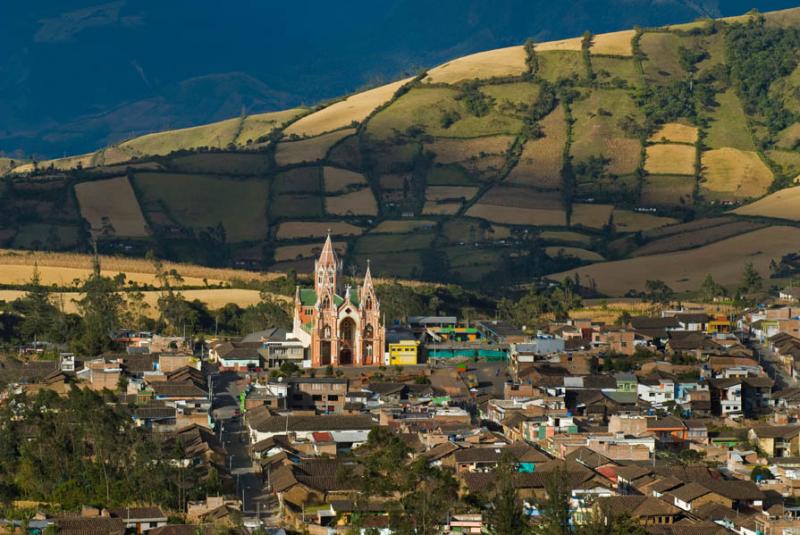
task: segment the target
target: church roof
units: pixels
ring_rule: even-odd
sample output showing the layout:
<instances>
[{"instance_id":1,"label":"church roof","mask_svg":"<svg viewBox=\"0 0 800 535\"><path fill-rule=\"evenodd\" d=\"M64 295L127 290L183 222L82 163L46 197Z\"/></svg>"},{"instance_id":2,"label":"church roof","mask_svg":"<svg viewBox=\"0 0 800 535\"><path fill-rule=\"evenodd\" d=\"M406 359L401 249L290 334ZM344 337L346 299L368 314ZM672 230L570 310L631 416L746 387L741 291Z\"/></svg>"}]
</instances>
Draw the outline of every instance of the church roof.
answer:
<instances>
[{"instance_id":1,"label":"church roof","mask_svg":"<svg viewBox=\"0 0 800 535\"><path fill-rule=\"evenodd\" d=\"M300 302L301 306L314 306L317 302L317 295L315 289L311 288L301 288L299 294ZM350 303L354 306L358 307L359 303L358 290L354 288L351 288L350 293ZM342 305L345 300L342 296L334 295L334 305L338 307Z\"/></svg>"}]
</instances>

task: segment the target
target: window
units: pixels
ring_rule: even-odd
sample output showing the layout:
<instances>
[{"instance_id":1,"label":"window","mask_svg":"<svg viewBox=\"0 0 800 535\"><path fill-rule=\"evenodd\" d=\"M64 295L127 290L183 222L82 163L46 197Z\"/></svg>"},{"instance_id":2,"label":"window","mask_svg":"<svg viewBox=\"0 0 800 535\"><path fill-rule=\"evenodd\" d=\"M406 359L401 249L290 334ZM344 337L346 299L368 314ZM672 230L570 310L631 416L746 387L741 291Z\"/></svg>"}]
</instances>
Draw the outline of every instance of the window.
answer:
<instances>
[{"instance_id":1,"label":"window","mask_svg":"<svg viewBox=\"0 0 800 535\"><path fill-rule=\"evenodd\" d=\"M316 394L312 396L312 400L315 402L323 401L322 400L322 396L320 395L316 395Z\"/></svg>"},{"instance_id":2,"label":"window","mask_svg":"<svg viewBox=\"0 0 800 535\"><path fill-rule=\"evenodd\" d=\"M328 401L337 401L339 400L339 396L337 395L328 395Z\"/></svg>"}]
</instances>

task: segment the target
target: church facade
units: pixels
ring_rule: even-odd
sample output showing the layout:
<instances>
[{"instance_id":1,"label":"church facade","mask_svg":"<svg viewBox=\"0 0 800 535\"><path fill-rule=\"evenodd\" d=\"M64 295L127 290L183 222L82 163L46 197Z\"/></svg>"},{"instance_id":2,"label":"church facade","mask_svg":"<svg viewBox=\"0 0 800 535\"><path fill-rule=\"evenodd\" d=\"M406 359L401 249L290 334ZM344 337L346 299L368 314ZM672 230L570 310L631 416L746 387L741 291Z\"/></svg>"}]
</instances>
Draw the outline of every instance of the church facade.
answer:
<instances>
[{"instance_id":1,"label":"church facade","mask_svg":"<svg viewBox=\"0 0 800 535\"><path fill-rule=\"evenodd\" d=\"M341 366L377 366L383 364L385 341L385 326L381 319L380 306L375 293L370 270L368 265L361 288L341 287L342 261L337 257L329 234L319 257L315 262L314 273L314 288L297 288L294 305L293 334L307 346L312 367Z\"/></svg>"}]
</instances>

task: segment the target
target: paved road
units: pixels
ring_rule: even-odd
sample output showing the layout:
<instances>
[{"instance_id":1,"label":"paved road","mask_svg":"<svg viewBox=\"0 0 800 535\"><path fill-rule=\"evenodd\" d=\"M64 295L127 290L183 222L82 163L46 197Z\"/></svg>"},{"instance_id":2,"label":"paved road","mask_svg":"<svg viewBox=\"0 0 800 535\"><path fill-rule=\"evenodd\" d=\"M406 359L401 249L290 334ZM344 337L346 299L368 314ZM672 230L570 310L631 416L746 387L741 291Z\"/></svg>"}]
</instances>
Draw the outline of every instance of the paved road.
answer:
<instances>
[{"instance_id":1,"label":"paved road","mask_svg":"<svg viewBox=\"0 0 800 535\"><path fill-rule=\"evenodd\" d=\"M236 482L236 495L243 500L244 515L254 516L258 513L263 513L258 498L263 492L260 470L250 459L248 448L248 436L241 418L238 414L238 395L246 387L242 377L235 373L225 373L217 375L214 379L213 415L219 424L220 437L228 452L228 464L229 470Z\"/></svg>"},{"instance_id":2,"label":"paved road","mask_svg":"<svg viewBox=\"0 0 800 535\"><path fill-rule=\"evenodd\" d=\"M768 374L775 382L775 390L781 390L791 386L797 386L797 381L788 374L778 358L774 353L770 351L768 345L754 342L751 347L756 353L756 358Z\"/></svg>"}]
</instances>

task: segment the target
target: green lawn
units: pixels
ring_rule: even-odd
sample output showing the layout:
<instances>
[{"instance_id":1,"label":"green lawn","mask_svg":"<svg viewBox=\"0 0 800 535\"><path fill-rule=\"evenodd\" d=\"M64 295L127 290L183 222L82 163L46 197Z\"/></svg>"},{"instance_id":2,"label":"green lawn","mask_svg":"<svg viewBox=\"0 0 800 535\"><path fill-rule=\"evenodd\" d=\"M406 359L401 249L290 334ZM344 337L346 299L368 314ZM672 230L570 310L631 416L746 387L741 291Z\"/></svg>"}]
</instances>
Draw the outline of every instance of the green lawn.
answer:
<instances>
[{"instance_id":1,"label":"green lawn","mask_svg":"<svg viewBox=\"0 0 800 535\"><path fill-rule=\"evenodd\" d=\"M547 51L537 53L538 67L537 76L548 81L554 82L562 78L585 78L586 74L586 69L581 52L573 51Z\"/></svg>"},{"instance_id":2,"label":"green lawn","mask_svg":"<svg viewBox=\"0 0 800 535\"><path fill-rule=\"evenodd\" d=\"M173 219L184 227L200 230L216 226L221 223L225 229L227 241L231 243L254 240L265 239L267 230L267 205L269 193L267 180L239 180L207 175L201 175L166 173L136 173L134 181L137 193L141 196L140 201L145 212L159 211L162 204Z\"/></svg>"},{"instance_id":3,"label":"green lawn","mask_svg":"<svg viewBox=\"0 0 800 535\"><path fill-rule=\"evenodd\" d=\"M599 56L592 56L592 62L593 70L597 78L597 82L615 84L617 79L625 81L629 87L637 87L642 84L642 79L633 60Z\"/></svg>"},{"instance_id":4,"label":"green lawn","mask_svg":"<svg viewBox=\"0 0 800 535\"><path fill-rule=\"evenodd\" d=\"M680 63L679 50L681 46L689 48L691 44L690 40L673 33L661 32L647 32L640 38L640 48L647 58L642 62L645 77L649 82L659 84L668 84L681 78L686 74Z\"/></svg>"},{"instance_id":5,"label":"green lawn","mask_svg":"<svg viewBox=\"0 0 800 535\"><path fill-rule=\"evenodd\" d=\"M717 95L716 99L719 105L715 108L711 116L712 120L705 143L713 149L725 147L730 147L750 151L755 150L755 146L747 125L747 119L739 99L732 88L725 92Z\"/></svg>"}]
</instances>

